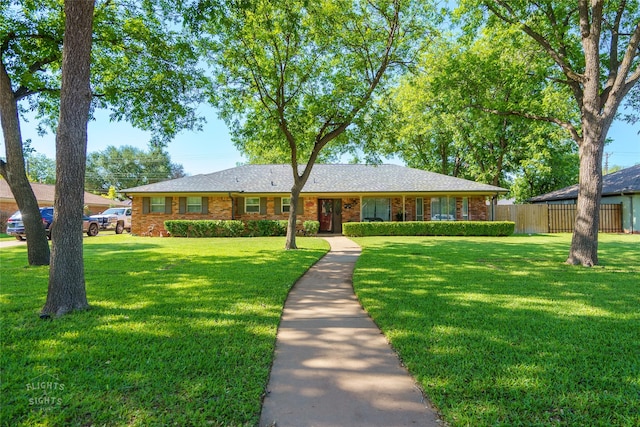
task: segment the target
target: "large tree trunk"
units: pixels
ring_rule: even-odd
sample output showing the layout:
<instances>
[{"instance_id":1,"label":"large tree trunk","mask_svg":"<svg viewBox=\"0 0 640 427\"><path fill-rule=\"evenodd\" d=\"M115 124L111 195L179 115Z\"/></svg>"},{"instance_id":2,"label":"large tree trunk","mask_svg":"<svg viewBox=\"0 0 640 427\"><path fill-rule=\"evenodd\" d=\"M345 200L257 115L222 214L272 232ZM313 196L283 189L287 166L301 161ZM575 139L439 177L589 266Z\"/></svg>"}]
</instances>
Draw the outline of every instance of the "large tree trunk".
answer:
<instances>
[{"instance_id":1,"label":"large tree trunk","mask_svg":"<svg viewBox=\"0 0 640 427\"><path fill-rule=\"evenodd\" d=\"M579 153L580 159L579 188L576 217L569 256L566 262L573 265L593 266L598 264L598 246L599 212L601 203L602 183L602 161L604 145L596 136L585 132L585 137L580 147Z\"/></svg>"},{"instance_id":2,"label":"large tree trunk","mask_svg":"<svg viewBox=\"0 0 640 427\"><path fill-rule=\"evenodd\" d=\"M60 117L56 141L56 168L57 180L54 205L55 211L52 232L52 245L51 262L47 300L41 314L60 316L75 309L88 309L84 275L82 221L84 198L84 180L86 164L87 126L91 99L90 82L90 56L91 50L94 1L65 0L65 29L63 53Z\"/></svg>"},{"instance_id":3,"label":"large tree trunk","mask_svg":"<svg viewBox=\"0 0 640 427\"><path fill-rule=\"evenodd\" d=\"M27 247L28 261L30 265L49 265L50 252L45 230L42 221L37 201L26 175L17 104L11 86L11 82L4 66L0 60L0 119L4 136L6 155L6 163L0 160L0 172L9 185L21 213L27 237Z\"/></svg>"}]
</instances>

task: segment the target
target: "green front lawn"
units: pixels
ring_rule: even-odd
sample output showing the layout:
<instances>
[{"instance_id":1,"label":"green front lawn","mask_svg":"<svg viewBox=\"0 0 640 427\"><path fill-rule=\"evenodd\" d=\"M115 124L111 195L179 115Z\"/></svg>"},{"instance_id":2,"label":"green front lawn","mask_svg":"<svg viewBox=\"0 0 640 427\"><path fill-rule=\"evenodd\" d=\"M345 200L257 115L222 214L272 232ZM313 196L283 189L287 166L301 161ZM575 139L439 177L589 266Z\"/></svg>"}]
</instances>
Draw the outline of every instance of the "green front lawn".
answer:
<instances>
[{"instance_id":1,"label":"green front lawn","mask_svg":"<svg viewBox=\"0 0 640 427\"><path fill-rule=\"evenodd\" d=\"M15 237L13 236L11 236L5 233L1 233L0 231L0 241L5 240L15 240Z\"/></svg>"},{"instance_id":2,"label":"green front lawn","mask_svg":"<svg viewBox=\"0 0 640 427\"><path fill-rule=\"evenodd\" d=\"M562 264L568 254L570 234L544 236L497 238L438 238L376 237L353 239L365 248L356 266L354 285L361 302L384 332L427 395L453 426L525 425L618 426L640 426L640 236L600 235L600 266L590 269Z\"/></svg>"},{"instance_id":3,"label":"green front lawn","mask_svg":"<svg viewBox=\"0 0 640 427\"><path fill-rule=\"evenodd\" d=\"M1 363L0 418L3 426L63 426L117 425L136 426L167 425L237 426L257 424L272 361L276 332L285 298L292 284L328 250L328 244L322 239L298 238L299 251L284 251L284 238L204 239L137 238L129 235L106 235L84 240L86 284L91 310L48 321L39 319L38 314L46 299L48 267L27 267L25 246L5 248L0 251Z\"/></svg>"}]
</instances>

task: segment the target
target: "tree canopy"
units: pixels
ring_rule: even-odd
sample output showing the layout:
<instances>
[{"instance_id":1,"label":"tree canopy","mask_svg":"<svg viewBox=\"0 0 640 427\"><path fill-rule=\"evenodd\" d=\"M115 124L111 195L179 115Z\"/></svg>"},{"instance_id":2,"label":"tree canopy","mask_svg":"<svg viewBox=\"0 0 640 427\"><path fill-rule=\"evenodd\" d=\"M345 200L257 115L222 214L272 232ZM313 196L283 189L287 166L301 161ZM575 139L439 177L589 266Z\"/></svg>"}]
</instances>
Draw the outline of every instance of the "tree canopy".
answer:
<instances>
[{"instance_id":1,"label":"tree canopy","mask_svg":"<svg viewBox=\"0 0 640 427\"><path fill-rule=\"evenodd\" d=\"M170 157L167 152L160 148L150 148L148 152L132 146L124 146L118 147L110 146L101 151L90 153L87 157L87 167L85 179L85 189L90 192L102 194L107 194L110 187L114 187L116 192L120 190L170 179L179 178L185 176L182 165L172 163Z\"/></svg>"},{"instance_id":2,"label":"tree canopy","mask_svg":"<svg viewBox=\"0 0 640 427\"><path fill-rule=\"evenodd\" d=\"M526 106L517 106L493 111L499 115L514 115L556 124L566 130L578 147L580 160L579 191L575 227L567 263L588 266L597 264L599 213L602 185L602 162L607 133L625 97L631 93L631 104L637 101L637 84L640 79L640 3L636 0L624 0L613 2L601 0L581 1L558 0L551 2L529 2L517 0L464 0L460 9L466 19L468 34L474 34L485 24L492 28L511 28L525 33L554 64L549 68L548 79L553 90L569 90L579 113L577 118L564 118L556 114L544 115L530 110Z\"/></svg>"},{"instance_id":3,"label":"tree canopy","mask_svg":"<svg viewBox=\"0 0 640 427\"><path fill-rule=\"evenodd\" d=\"M569 92L549 89L547 69L552 65L524 36L514 30L495 31L485 30L471 38L450 36L433 42L422 55L416 72L403 78L400 84L393 92L389 106L388 129L382 148L384 153L398 155L410 166L505 187L515 185L514 191L518 200L575 183L577 179L577 167L572 169L569 164L577 160L574 146L568 143L568 138L549 123L534 122L518 116L499 116L492 112L526 105L527 110L544 114L556 114L565 118L577 115Z\"/></svg>"},{"instance_id":4,"label":"tree canopy","mask_svg":"<svg viewBox=\"0 0 640 427\"><path fill-rule=\"evenodd\" d=\"M295 248L295 221L298 196L315 163L325 152L338 153L351 142L357 141L357 130L367 125L365 112L374 105L371 101L378 91L397 76L397 67L412 60L419 43L424 40L428 19L425 2L378 0L374 1L328 0L309 2L305 0L275 1L258 0L253 2L201 1L191 5L187 13L194 32L200 34L202 47L212 68L216 86L212 100L231 129L234 144L243 152L262 159L269 152L291 163L294 181L286 248Z\"/></svg>"}]
</instances>

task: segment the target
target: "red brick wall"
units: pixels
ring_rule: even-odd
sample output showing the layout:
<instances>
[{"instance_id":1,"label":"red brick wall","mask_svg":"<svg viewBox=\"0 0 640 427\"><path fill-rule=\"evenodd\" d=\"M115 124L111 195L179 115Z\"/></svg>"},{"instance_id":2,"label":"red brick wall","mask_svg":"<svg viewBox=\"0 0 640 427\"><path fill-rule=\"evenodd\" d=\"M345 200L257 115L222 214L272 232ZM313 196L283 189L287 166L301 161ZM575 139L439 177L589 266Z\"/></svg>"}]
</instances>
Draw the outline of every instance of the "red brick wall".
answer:
<instances>
[{"instance_id":1,"label":"red brick wall","mask_svg":"<svg viewBox=\"0 0 640 427\"><path fill-rule=\"evenodd\" d=\"M352 198L342 198L342 210L341 214L343 223L350 222L360 222L360 197L354 197Z\"/></svg>"},{"instance_id":2,"label":"red brick wall","mask_svg":"<svg viewBox=\"0 0 640 427\"><path fill-rule=\"evenodd\" d=\"M288 220L288 213L275 214L274 198L267 198L267 213L263 215L250 213L232 216L232 203L230 197L208 197L208 213L179 213L179 196L172 198L172 214L156 213L143 213L143 197L134 197L132 204L132 234L142 235L167 236L168 232L164 228L164 221L181 219L188 220L229 220L233 219L242 221L267 219L268 220ZM309 220L317 220L316 198L303 198L304 208L304 213L296 218L302 222Z\"/></svg>"}]
</instances>

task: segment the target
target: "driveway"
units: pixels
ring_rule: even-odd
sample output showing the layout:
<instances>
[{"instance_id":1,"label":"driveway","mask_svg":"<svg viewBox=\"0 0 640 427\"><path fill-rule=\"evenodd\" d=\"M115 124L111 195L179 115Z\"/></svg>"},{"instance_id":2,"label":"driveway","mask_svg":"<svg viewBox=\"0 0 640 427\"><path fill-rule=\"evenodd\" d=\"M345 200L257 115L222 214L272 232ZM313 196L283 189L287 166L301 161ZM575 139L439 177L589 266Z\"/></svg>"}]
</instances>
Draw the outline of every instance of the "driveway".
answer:
<instances>
[{"instance_id":1,"label":"driveway","mask_svg":"<svg viewBox=\"0 0 640 427\"><path fill-rule=\"evenodd\" d=\"M26 247L26 241L10 240L2 240L4 241L0 241L0 248L6 247L10 247L14 246L25 245Z\"/></svg>"}]
</instances>

